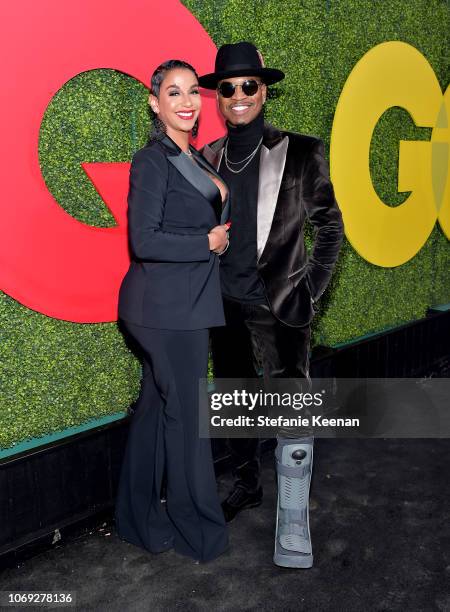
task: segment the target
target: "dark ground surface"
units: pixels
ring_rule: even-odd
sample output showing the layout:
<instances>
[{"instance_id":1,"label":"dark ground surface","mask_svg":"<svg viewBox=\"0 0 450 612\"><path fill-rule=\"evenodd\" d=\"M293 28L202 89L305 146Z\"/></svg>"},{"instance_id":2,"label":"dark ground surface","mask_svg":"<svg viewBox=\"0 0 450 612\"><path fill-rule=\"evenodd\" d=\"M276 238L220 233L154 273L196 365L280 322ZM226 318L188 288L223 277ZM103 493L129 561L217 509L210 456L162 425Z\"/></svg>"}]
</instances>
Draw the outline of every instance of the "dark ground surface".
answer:
<instances>
[{"instance_id":1,"label":"dark ground surface","mask_svg":"<svg viewBox=\"0 0 450 612\"><path fill-rule=\"evenodd\" d=\"M154 555L118 539L111 518L95 528L63 539L55 547L3 571L0 577L0 590L59 591L76 593L78 610L145 611L245 611L249 610L300 611L371 611L450 610L450 515L448 498L450 440L327 440L315 441L314 472L311 496L311 529L315 561L313 569L301 570L278 568L272 563L276 496L272 453L266 454L263 461L265 496L262 507L242 512L230 526L231 549L216 561L200 565L173 552ZM219 478L220 493L224 494L231 481L229 475Z\"/></svg>"}]
</instances>

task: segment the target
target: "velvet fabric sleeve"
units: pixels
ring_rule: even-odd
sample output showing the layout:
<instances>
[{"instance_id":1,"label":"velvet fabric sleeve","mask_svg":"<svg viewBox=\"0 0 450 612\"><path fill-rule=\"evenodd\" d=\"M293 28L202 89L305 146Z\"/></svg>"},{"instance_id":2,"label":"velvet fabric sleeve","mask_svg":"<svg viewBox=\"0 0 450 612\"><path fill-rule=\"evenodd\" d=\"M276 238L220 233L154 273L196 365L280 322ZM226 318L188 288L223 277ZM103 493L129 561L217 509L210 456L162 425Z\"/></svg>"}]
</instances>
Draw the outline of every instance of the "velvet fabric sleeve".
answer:
<instances>
[{"instance_id":1,"label":"velvet fabric sleeve","mask_svg":"<svg viewBox=\"0 0 450 612\"><path fill-rule=\"evenodd\" d=\"M318 139L313 145L309 158L306 164L302 183L303 189L303 199L307 216L314 227L314 241L306 272L307 281L311 292L311 296L314 301L318 300L328 285L343 241L344 227L341 212L335 199L333 187L329 176L328 165L324 156L324 146L322 141Z\"/></svg>"}]
</instances>

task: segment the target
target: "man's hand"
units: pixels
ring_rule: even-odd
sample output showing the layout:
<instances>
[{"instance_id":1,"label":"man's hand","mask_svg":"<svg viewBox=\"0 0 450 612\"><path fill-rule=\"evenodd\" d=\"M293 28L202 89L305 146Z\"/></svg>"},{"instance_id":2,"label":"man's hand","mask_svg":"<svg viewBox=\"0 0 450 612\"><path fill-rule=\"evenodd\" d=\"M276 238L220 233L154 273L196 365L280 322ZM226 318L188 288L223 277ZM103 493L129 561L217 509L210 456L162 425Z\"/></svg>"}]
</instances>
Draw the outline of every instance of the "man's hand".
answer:
<instances>
[{"instance_id":1,"label":"man's hand","mask_svg":"<svg viewBox=\"0 0 450 612\"><path fill-rule=\"evenodd\" d=\"M209 242L209 249L217 254L219 254L225 251L228 244L228 225L225 224L216 226L209 232L208 236Z\"/></svg>"}]
</instances>

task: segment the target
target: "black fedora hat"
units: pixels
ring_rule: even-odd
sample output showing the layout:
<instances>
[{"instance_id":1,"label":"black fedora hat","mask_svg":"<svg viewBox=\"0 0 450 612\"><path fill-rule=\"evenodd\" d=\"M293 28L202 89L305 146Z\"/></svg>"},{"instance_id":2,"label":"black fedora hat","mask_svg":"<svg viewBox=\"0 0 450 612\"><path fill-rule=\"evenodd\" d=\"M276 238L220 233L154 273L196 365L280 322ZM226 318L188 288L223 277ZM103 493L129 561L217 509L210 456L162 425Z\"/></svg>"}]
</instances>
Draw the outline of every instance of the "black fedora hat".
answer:
<instances>
[{"instance_id":1,"label":"black fedora hat","mask_svg":"<svg viewBox=\"0 0 450 612\"><path fill-rule=\"evenodd\" d=\"M239 42L234 44L226 44L220 47L217 53L215 64L215 72L204 75L199 77L199 85L204 88L209 89L215 89L219 81L228 77L243 76L259 76L266 85L270 85L282 80L286 76L283 72L277 69L265 68L262 63L260 54L255 46L248 42Z\"/></svg>"}]
</instances>

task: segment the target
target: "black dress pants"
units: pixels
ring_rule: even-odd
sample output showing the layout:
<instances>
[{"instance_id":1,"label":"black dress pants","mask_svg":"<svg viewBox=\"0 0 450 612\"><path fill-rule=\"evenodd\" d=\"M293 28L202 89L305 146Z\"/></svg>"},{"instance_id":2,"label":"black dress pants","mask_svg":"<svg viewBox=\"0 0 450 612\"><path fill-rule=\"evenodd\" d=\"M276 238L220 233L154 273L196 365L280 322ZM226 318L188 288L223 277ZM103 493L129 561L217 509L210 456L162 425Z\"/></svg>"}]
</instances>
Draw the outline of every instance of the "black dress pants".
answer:
<instances>
[{"instance_id":1,"label":"black dress pants","mask_svg":"<svg viewBox=\"0 0 450 612\"><path fill-rule=\"evenodd\" d=\"M121 474L116 504L116 526L120 537L151 552L161 552L172 547L178 552L201 561L211 560L221 554L228 546L227 530L217 491L210 440L198 438L198 379L206 377L208 356L208 330L166 330L141 327L122 320L122 325L140 350L143 361L143 376L140 395L132 419ZM160 501L164 468L167 476L167 509Z\"/></svg>"},{"instance_id":2,"label":"black dress pants","mask_svg":"<svg viewBox=\"0 0 450 612\"><path fill-rule=\"evenodd\" d=\"M247 304L224 298L226 327L212 329L212 350L214 374L218 378L254 378L260 376L267 378L309 378L310 326L296 327L287 326L276 319L266 304ZM228 442L236 484L241 485L253 493L260 485L260 456L259 439L229 438ZM288 437L293 434L279 432Z\"/></svg>"}]
</instances>

